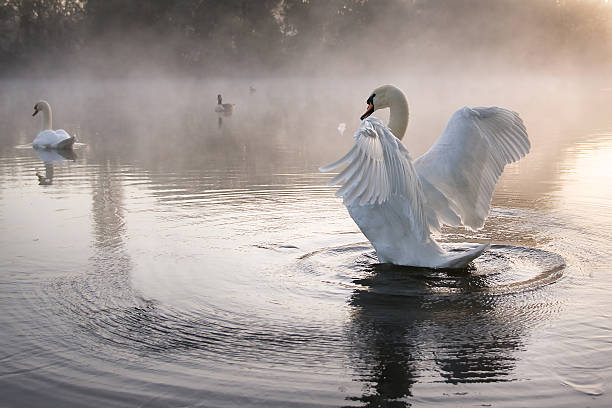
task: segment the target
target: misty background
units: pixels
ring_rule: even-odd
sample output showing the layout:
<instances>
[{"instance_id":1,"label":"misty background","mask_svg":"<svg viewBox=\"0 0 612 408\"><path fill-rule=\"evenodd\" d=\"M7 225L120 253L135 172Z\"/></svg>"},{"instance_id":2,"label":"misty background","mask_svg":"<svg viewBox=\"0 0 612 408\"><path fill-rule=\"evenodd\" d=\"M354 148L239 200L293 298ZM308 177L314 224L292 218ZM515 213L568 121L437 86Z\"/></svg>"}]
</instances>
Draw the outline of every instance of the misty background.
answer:
<instances>
[{"instance_id":1,"label":"misty background","mask_svg":"<svg viewBox=\"0 0 612 408\"><path fill-rule=\"evenodd\" d=\"M607 0L265 0L257 1L235 0L0 0L0 133L3 151L30 143L40 129L40 117L31 118L33 103L46 98L53 108L54 127L65 129L85 145L80 151L82 159L132 163L136 156L146 168L160 167L163 160L169 168L228 170L237 163L245 163L244 177L261 181L296 165L295 172L317 172L318 166L336 159L349 150L370 90L387 82L404 89L410 103L410 122L404 142L414 158L425 152L438 137L452 113L463 106L499 106L518 111L528 127L533 150L520 164L524 170L520 184L539 171L543 178L558 173L557 163L564 148L608 125L610 113L607 101L612 89L612 6ZM233 116L219 119L213 110L220 92L225 102L237 104ZM340 122L348 124L343 137L336 130ZM379 110L376 115L386 121L388 112ZM221 187L235 180L218 179Z\"/></svg>"},{"instance_id":2,"label":"misty background","mask_svg":"<svg viewBox=\"0 0 612 408\"><path fill-rule=\"evenodd\" d=\"M21 76L83 74L112 77L148 73L182 73L205 76L268 76L281 74L336 75L405 71L428 72L435 71L487 72L491 70L560 72L605 71L612 67L612 5L606 0L318 0L130 0L1 0L0 5L0 73Z\"/></svg>"}]
</instances>

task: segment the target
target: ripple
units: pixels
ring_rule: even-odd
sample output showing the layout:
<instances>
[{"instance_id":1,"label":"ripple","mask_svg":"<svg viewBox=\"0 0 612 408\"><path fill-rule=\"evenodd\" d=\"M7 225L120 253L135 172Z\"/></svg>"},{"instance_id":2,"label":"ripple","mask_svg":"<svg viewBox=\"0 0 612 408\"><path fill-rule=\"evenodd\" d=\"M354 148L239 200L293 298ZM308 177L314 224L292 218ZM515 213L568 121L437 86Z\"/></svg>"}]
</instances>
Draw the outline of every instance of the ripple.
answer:
<instances>
[{"instance_id":1,"label":"ripple","mask_svg":"<svg viewBox=\"0 0 612 408\"><path fill-rule=\"evenodd\" d=\"M367 289L379 293L403 296L492 294L497 295L530 291L552 283L560 279L565 269L565 261L561 256L541 249L509 245L492 245L489 250L475 260L464 270L417 268L378 263L375 252L369 243L360 243L317 250L304 255L298 260L297 265L304 273L323 277L328 282L357 289ZM444 243L443 247L450 251L464 251L470 249L469 244L456 244Z\"/></svg>"}]
</instances>

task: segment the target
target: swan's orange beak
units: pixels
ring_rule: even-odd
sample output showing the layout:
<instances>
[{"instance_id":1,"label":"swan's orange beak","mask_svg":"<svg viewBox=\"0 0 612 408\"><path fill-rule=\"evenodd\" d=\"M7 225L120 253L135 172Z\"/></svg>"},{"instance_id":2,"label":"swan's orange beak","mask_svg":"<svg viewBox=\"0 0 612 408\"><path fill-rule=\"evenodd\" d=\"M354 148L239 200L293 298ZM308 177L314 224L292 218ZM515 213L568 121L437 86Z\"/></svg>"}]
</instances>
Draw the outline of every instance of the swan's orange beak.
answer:
<instances>
[{"instance_id":1,"label":"swan's orange beak","mask_svg":"<svg viewBox=\"0 0 612 408\"><path fill-rule=\"evenodd\" d=\"M369 103L366 111L360 118L360 120L363 120L371 115L374 111L374 107L373 103Z\"/></svg>"}]
</instances>

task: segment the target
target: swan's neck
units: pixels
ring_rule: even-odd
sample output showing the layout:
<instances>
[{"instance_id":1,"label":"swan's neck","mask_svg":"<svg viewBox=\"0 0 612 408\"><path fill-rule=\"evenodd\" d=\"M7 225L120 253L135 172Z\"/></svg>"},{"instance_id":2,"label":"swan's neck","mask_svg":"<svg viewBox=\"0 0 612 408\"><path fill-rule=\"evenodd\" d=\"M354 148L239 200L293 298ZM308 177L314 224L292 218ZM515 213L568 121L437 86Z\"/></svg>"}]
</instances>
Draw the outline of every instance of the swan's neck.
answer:
<instances>
[{"instance_id":1,"label":"swan's neck","mask_svg":"<svg viewBox=\"0 0 612 408\"><path fill-rule=\"evenodd\" d=\"M401 90L397 89L389 94L389 101L390 113L388 126L391 131L398 139L402 139L405 133L407 127L409 116L409 111L407 99Z\"/></svg>"},{"instance_id":2,"label":"swan's neck","mask_svg":"<svg viewBox=\"0 0 612 408\"><path fill-rule=\"evenodd\" d=\"M42 115L42 127L41 131L50 130L52 129L52 113L50 109L50 108L41 111Z\"/></svg>"}]
</instances>

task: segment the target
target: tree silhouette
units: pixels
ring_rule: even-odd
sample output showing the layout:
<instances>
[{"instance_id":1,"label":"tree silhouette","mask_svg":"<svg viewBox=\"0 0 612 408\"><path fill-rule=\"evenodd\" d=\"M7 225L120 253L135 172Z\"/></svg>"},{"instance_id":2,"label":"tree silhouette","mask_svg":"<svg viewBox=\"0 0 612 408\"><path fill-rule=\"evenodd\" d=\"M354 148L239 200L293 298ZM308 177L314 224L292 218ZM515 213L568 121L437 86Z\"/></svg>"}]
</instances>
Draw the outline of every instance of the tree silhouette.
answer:
<instances>
[{"instance_id":1,"label":"tree silhouette","mask_svg":"<svg viewBox=\"0 0 612 408\"><path fill-rule=\"evenodd\" d=\"M535 0L530 2L474 0L376 0L62 0L0 0L0 71L20 70L50 59L54 67L67 66L94 61L91 65L114 67L140 60L154 64L171 63L176 67L227 72L229 66L238 70L276 67L308 61L314 66L325 60L341 58L356 62L371 52L387 53L389 49L411 60L435 57L443 61L444 55L460 56L455 51L477 55L494 55L528 64L542 64L559 57L610 63L612 58L612 5L602 0Z\"/></svg>"}]
</instances>

